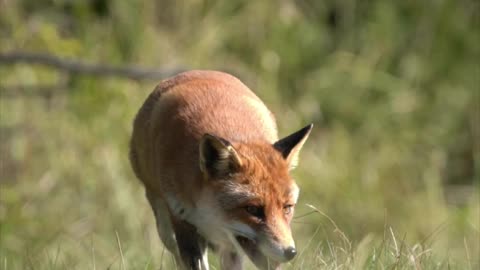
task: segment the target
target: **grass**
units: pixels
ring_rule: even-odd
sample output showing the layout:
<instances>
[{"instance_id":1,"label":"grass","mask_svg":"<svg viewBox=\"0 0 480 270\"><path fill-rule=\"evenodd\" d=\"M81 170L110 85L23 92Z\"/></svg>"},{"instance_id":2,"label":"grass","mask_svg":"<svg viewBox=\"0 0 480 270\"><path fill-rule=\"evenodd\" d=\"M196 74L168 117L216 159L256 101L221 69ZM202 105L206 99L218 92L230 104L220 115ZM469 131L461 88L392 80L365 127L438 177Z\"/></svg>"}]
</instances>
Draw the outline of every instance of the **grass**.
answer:
<instances>
[{"instance_id":1,"label":"grass","mask_svg":"<svg viewBox=\"0 0 480 270\"><path fill-rule=\"evenodd\" d=\"M286 269L478 269L480 265L480 146L479 48L478 2L472 1L411 2L284 1L279 4L274 1L193 1L188 4L166 1L160 5L150 1L26 1L0 1L0 52L15 50L45 52L92 62L167 68L178 67L226 70L237 75L260 96L276 115L281 135L286 135L310 122L315 122L315 128L301 156L299 168L293 173L301 188L300 199L292 226L300 254ZM115 78L98 78L64 73L39 66L23 64L5 65L0 64L0 269L173 269L173 259L158 240L153 217L141 186L132 173L127 157L131 123L136 112L156 83ZM63 87L52 95L42 92L60 83ZM26 92L11 91L16 86L31 88ZM212 267L218 269L218 260L211 255Z\"/></svg>"}]
</instances>

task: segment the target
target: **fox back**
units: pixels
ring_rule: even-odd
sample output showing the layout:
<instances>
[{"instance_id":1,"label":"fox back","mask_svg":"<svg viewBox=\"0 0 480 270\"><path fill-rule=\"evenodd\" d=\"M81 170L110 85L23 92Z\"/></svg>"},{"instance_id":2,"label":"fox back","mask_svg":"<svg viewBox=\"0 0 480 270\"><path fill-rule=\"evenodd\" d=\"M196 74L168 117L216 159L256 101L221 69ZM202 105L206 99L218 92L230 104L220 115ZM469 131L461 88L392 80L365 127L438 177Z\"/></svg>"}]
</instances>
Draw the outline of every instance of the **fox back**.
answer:
<instances>
[{"instance_id":1,"label":"fox back","mask_svg":"<svg viewBox=\"0 0 480 270\"><path fill-rule=\"evenodd\" d=\"M274 116L257 96L238 79L225 73L213 71L189 71L161 82L147 99L136 116L131 140L130 159L135 174L143 183L157 221L157 229L163 242L185 269L209 269L206 254L207 245L220 253L222 266L226 269L242 269L242 253L246 254L259 269L275 269L279 264L295 257L295 246L289 226L299 189L288 173L296 165L299 151L311 131L310 125L279 141Z\"/></svg>"}]
</instances>

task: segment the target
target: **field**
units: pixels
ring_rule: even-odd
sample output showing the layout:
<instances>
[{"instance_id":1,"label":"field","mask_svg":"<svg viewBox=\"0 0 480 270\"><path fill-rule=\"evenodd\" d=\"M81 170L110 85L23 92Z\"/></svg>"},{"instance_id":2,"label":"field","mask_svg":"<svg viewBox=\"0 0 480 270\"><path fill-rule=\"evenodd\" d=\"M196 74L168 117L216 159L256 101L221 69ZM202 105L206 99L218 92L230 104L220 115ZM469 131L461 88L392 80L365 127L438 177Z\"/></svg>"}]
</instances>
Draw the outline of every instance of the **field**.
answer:
<instances>
[{"instance_id":1,"label":"field","mask_svg":"<svg viewBox=\"0 0 480 270\"><path fill-rule=\"evenodd\" d=\"M135 178L128 162L128 144L134 116L148 94L161 79L187 69L216 69L235 74L260 96L276 115L281 137L311 122L315 127L302 153L299 168L292 173L302 189L292 226L300 254L284 269L480 269L480 4L475 0L411 1L272 1L215 1L211 0L177 1L134 1L0 0L0 269L174 269L173 258L160 244L143 188ZM142 77L131 70L156 71ZM217 258L211 255L212 269L219 269Z\"/></svg>"}]
</instances>

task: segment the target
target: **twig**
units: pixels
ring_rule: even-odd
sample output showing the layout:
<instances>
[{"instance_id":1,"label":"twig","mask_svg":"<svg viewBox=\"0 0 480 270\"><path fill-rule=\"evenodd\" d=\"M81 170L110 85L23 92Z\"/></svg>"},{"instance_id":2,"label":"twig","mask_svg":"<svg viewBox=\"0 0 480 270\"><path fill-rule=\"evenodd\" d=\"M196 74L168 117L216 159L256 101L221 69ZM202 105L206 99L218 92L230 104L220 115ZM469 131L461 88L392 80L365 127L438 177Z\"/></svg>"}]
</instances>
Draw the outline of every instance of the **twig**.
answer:
<instances>
[{"instance_id":1,"label":"twig","mask_svg":"<svg viewBox=\"0 0 480 270\"><path fill-rule=\"evenodd\" d=\"M69 87L65 84L41 84L39 85L0 85L0 96L7 98L12 98L20 96L37 97L49 98L57 94L66 93L65 90Z\"/></svg>"},{"instance_id":2,"label":"twig","mask_svg":"<svg viewBox=\"0 0 480 270\"><path fill-rule=\"evenodd\" d=\"M57 69L70 74L75 75L105 76L122 77L134 80L156 80L163 79L185 70L181 68L151 69L147 69L130 66L116 66L86 63L75 59L68 59L62 58L52 55L20 51L11 51L13 52L0 53L0 66L5 65L10 65L18 63L37 64Z\"/></svg>"},{"instance_id":3,"label":"twig","mask_svg":"<svg viewBox=\"0 0 480 270\"><path fill-rule=\"evenodd\" d=\"M96 264L95 251L93 241L93 237L91 240L92 247L91 245L92 264L92 269L95 270L96 270Z\"/></svg>"},{"instance_id":4,"label":"twig","mask_svg":"<svg viewBox=\"0 0 480 270\"><path fill-rule=\"evenodd\" d=\"M293 219L303 218L304 217L308 216L312 214L319 213L315 210L312 210L312 211L296 216L293 217Z\"/></svg>"},{"instance_id":5,"label":"twig","mask_svg":"<svg viewBox=\"0 0 480 270\"><path fill-rule=\"evenodd\" d=\"M122 248L120 240L118 233L118 231L115 231L116 235L117 241L118 246L121 257L122 266L122 270L126 270L125 263L125 261Z\"/></svg>"},{"instance_id":6,"label":"twig","mask_svg":"<svg viewBox=\"0 0 480 270\"><path fill-rule=\"evenodd\" d=\"M161 264L160 266L160 270L163 270L164 261L163 260L165 250L165 246L163 246L163 247L160 260Z\"/></svg>"},{"instance_id":7,"label":"twig","mask_svg":"<svg viewBox=\"0 0 480 270\"><path fill-rule=\"evenodd\" d=\"M469 267L469 269L473 269L472 266L470 256L470 254L466 238L464 236L464 245L466 253L467 260Z\"/></svg>"},{"instance_id":8,"label":"twig","mask_svg":"<svg viewBox=\"0 0 480 270\"><path fill-rule=\"evenodd\" d=\"M389 227L390 232L393 240L394 241L395 253L396 251L395 256L397 259L400 258L400 254L396 239L392 229L392 227Z\"/></svg>"}]
</instances>

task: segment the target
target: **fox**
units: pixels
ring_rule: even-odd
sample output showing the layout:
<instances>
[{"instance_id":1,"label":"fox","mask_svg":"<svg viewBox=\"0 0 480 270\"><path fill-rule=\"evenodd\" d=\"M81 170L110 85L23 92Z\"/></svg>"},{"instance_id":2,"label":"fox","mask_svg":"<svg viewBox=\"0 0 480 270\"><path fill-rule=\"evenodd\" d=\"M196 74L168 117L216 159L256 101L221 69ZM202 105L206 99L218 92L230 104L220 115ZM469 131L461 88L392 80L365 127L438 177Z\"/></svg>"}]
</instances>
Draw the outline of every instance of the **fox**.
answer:
<instances>
[{"instance_id":1,"label":"fox","mask_svg":"<svg viewBox=\"0 0 480 270\"><path fill-rule=\"evenodd\" d=\"M182 269L207 270L209 266L207 253L209 249L218 254L221 269L243 269L245 254L259 270L280 269L282 263L292 260L297 253L290 225L299 194L299 188L289 173L298 165L299 153L314 125L309 125L279 140L275 117L258 96L237 78L229 74L218 71L194 70L184 72L160 82L147 98L134 119L130 146L129 159L135 175L144 185L147 199L153 211L159 236L166 249L172 253L178 266Z\"/></svg>"}]
</instances>

